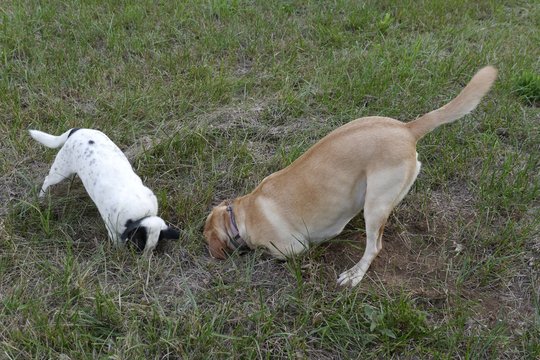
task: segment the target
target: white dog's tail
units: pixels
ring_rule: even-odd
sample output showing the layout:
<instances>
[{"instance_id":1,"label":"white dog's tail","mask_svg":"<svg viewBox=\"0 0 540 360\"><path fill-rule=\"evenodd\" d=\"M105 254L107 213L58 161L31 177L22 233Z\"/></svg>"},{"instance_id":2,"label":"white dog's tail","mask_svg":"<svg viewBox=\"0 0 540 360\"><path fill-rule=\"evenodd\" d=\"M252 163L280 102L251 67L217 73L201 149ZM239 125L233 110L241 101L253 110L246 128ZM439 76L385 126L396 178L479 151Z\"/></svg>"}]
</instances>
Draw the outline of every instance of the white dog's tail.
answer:
<instances>
[{"instance_id":1,"label":"white dog's tail","mask_svg":"<svg viewBox=\"0 0 540 360\"><path fill-rule=\"evenodd\" d=\"M31 137L42 144L50 148L57 148L63 145L71 134L74 129L71 129L59 136L55 136L38 130L29 130Z\"/></svg>"},{"instance_id":2,"label":"white dog's tail","mask_svg":"<svg viewBox=\"0 0 540 360\"><path fill-rule=\"evenodd\" d=\"M491 66L486 66L477 72L471 80L456 98L447 104L440 108L430 112L413 121L407 123L406 125L415 137L418 140L439 126L446 123L452 122L464 116L476 108L482 98L490 89L497 76L497 70Z\"/></svg>"}]
</instances>

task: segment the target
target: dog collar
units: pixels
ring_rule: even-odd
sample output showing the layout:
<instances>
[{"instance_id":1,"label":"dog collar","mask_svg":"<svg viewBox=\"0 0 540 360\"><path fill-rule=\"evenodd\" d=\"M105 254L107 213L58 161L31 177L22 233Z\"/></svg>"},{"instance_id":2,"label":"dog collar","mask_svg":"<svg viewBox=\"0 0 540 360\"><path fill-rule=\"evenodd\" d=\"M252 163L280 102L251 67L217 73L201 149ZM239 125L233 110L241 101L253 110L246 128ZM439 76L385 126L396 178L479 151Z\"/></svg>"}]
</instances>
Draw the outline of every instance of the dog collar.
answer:
<instances>
[{"instance_id":1,"label":"dog collar","mask_svg":"<svg viewBox=\"0 0 540 360\"><path fill-rule=\"evenodd\" d=\"M121 240L123 241L127 241L129 235L133 230L138 228L143 220L150 217L151 216L146 216L134 221L133 222L130 218L125 224L126 228L122 234L121 236Z\"/></svg>"},{"instance_id":2,"label":"dog collar","mask_svg":"<svg viewBox=\"0 0 540 360\"><path fill-rule=\"evenodd\" d=\"M235 218L232 206L231 205L227 205L227 209L226 209L229 214L231 227L232 229L232 238L230 235L229 238L230 242L234 245L235 249L233 250L237 250L242 248L247 247L245 240L241 237Z\"/></svg>"}]
</instances>

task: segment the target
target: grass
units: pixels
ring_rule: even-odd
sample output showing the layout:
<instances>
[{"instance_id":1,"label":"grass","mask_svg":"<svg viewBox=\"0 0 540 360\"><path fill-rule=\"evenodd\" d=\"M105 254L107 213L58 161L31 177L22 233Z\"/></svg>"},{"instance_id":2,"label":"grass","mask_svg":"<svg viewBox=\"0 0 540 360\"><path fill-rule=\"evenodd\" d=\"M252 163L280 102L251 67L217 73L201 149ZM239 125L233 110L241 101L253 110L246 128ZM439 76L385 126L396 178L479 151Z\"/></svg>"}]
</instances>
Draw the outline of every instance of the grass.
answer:
<instances>
[{"instance_id":1,"label":"grass","mask_svg":"<svg viewBox=\"0 0 540 360\"><path fill-rule=\"evenodd\" d=\"M224 1L23 1L7 0L0 3L0 213L0 341L2 358L355 358L540 358L539 193L538 58L540 5L531 1L404 1ZM258 251L221 262L209 258L200 230L210 207L221 200L247 193L267 175L285 166L331 130L359 116L384 115L407 121L438 107L456 95L477 69L486 64L496 65L501 72L496 85L474 113L425 137L417 147L424 168L411 192L392 214L384 238L384 248L358 288L348 289L336 286L337 275L360 259L364 245L364 225L361 216L352 221L339 238L287 262L274 261ZM31 127L57 134L73 126L102 129L128 154L137 172L159 198L161 216L186 232L180 241L167 243L149 259L111 246L97 211L77 178L54 187L44 204L37 201L36 193L56 152L33 143L26 131Z\"/></svg>"}]
</instances>

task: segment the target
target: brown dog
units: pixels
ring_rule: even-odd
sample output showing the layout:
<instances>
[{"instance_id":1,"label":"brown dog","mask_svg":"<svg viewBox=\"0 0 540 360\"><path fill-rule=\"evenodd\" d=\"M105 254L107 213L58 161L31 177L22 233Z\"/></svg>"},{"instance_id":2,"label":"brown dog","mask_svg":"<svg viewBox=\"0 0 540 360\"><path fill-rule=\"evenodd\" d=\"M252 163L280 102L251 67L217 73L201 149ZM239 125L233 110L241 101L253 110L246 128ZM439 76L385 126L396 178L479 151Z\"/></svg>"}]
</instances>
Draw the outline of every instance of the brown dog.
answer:
<instances>
[{"instance_id":1,"label":"brown dog","mask_svg":"<svg viewBox=\"0 0 540 360\"><path fill-rule=\"evenodd\" d=\"M282 258L305 251L311 243L318 243L338 235L349 221L363 209L366 229L367 243L363 257L355 266L341 274L338 280L338 284L355 286L360 282L375 257L382 248L382 237L384 226L391 211L407 193L419 173L421 164L417 159L416 146L417 141L440 125L457 120L473 110L490 88L497 76L497 70L490 66L480 70L456 98L446 105L415 120L407 123L384 117L366 117L355 120L333 131L313 146L289 166L265 178L254 191L229 203L223 202L212 210L206 221L204 235L209 245L210 254L215 258L225 259L225 250L246 246L250 248L264 247L275 257Z\"/></svg>"}]
</instances>

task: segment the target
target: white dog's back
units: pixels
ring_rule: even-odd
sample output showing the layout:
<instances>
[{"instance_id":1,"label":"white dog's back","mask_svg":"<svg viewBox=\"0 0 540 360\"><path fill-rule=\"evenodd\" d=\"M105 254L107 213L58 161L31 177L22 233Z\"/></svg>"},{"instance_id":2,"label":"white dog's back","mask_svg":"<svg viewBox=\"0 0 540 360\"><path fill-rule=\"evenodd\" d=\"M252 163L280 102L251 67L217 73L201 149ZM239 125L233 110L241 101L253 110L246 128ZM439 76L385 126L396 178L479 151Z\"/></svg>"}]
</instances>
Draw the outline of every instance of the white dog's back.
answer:
<instances>
[{"instance_id":1,"label":"white dog's back","mask_svg":"<svg viewBox=\"0 0 540 360\"><path fill-rule=\"evenodd\" d=\"M65 151L70 151L71 166L81 179L91 198L102 207L106 207L105 211L109 216L116 214L118 218L114 219L107 219L108 224L115 224L115 228L123 227L128 219L135 219L145 216L153 216L157 214L158 208L157 200L152 191L142 184L142 180L133 170L127 158L121 150L102 132L90 129L81 129L71 135L60 152ZM114 209L120 204L124 205L124 209Z\"/></svg>"}]
</instances>

